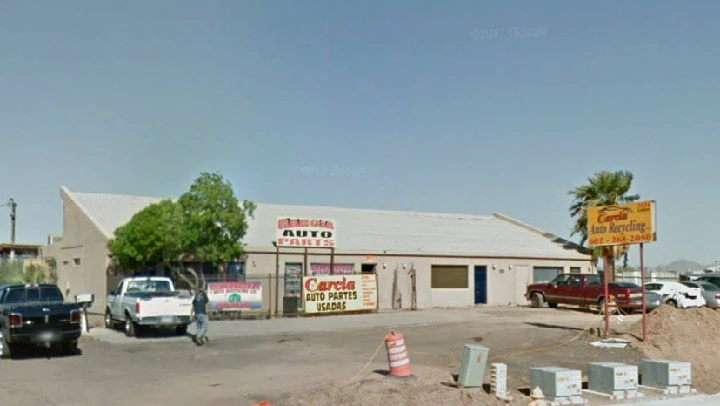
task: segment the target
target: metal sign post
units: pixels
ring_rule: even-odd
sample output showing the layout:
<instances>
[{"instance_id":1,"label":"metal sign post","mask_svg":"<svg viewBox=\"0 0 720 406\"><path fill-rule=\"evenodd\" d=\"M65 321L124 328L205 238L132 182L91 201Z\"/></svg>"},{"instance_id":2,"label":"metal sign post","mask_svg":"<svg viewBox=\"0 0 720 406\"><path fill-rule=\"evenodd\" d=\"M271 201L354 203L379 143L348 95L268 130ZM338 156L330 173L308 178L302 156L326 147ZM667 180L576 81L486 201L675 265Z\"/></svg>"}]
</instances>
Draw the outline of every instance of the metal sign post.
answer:
<instances>
[{"instance_id":1,"label":"metal sign post","mask_svg":"<svg viewBox=\"0 0 720 406\"><path fill-rule=\"evenodd\" d=\"M605 326L605 337L609 336L610 317L609 306L609 297L608 274L608 264L607 257L603 255L603 270L604 298L603 302L604 304Z\"/></svg>"},{"instance_id":2,"label":"metal sign post","mask_svg":"<svg viewBox=\"0 0 720 406\"><path fill-rule=\"evenodd\" d=\"M82 310L83 314L82 321L82 332L85 333L89 333L88 313L87 310L87 303L83 303Z\"/></svg>"},{"instance_id":3,"label":"metal sign post","mask_svg":"<svg viewBox=\"0 0 720 406\"><path fill-rule=\"evenodd\" d=\"M643 338L643 342L646 342L648 334L647 329L647 319L646 298L645 281L644 258L644 245L642 242L639 247L640 257L640 270L641 276L642 298L642 316Z\"/></svg>"},{"instance_id":4,"label":"metal sign post","mask_svg":"<svg viewBox=\"0 0 720 406\"><path fill-rule=\"evenodd\" d=\"M274 243L276 250L276 261L275 284L275 302L274 311L272 314L273 318L277 316L279 307L279 280L280 258L279 259L280 251L280 246L276 243ZM269 284L270 286L270 290L272 290L272 284L271 280Z\"/></svg>"}]
</instances>

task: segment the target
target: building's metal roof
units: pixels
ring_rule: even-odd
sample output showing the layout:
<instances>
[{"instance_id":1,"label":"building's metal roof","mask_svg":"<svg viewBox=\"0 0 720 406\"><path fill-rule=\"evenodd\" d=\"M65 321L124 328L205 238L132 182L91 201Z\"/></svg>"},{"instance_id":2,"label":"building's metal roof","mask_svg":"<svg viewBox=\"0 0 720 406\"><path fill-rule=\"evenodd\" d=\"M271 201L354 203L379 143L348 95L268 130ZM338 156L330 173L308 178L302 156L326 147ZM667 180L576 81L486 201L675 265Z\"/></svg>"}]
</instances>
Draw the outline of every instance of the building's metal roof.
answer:
<instances>
[{"instance_id":1,"label":"building's metal roof","mask_svg":"<svg viewBox=\"0 0 720 406\"><path fill-rule=\"evenodd\" d=\"M10 250L14 249L15 250L29 250L27 251L38 250L41 246L42 245L30 244L22 244L4 243L0 243L0 251Z\"/></svg>"},{"instance_id":2,"label":"building's metal roof","mask_svg":"<svg viewBox=\"0 0 720 406\"><path fill-rule=\"evenodd\" d=\"M497 214L489 216L391 211L315 206L302 206L256 203L257 207L253 219L249 219L249 230L243 241L248 248L272 248L271 244L275 239L275 226L278 217L331 219L336 221L337 252L354 252L386 254L463 255L473 256L547 258L589 260L589 256L567 245L568 242L507 217ZM61 193L74 201L80 208L109 239L113 238L115 229L129 221L133 215L152 203L159 202L162 198L96 193L75 193L63 188Z\"/></svg>"}]
</instances>

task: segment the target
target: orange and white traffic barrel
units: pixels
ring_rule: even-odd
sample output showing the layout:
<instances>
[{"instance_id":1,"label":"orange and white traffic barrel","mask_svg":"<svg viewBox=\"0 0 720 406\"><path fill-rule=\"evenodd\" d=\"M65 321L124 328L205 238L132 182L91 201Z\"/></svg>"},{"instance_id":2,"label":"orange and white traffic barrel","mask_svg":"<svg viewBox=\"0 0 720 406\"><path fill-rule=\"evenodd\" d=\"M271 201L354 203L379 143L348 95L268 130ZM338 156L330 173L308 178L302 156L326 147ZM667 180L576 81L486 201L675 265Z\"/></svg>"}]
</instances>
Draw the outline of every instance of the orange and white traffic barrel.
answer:
<instances>
[{"instance_id":1,"label":"orange and white traffic barrel","mask_svg":"<svg viewBox=\"0 0 720 406\"><path fill-rule=\"evenodd\" d=\"M392 331L386 336L385 341L387 349L389 366L389 375L395 377L409 377L413 375L410 368L410 362L404 340L403 335Z\"/></svg>"}]
</instances>

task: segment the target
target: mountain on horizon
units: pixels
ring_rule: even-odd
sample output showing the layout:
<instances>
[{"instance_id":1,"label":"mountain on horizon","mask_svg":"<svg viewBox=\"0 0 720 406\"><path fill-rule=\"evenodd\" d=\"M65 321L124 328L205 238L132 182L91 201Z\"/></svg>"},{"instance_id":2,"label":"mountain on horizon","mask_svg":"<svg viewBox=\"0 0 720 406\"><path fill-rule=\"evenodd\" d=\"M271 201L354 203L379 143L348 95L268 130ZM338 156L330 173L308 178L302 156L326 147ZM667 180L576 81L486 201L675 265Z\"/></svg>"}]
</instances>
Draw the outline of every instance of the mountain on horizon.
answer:
<instances>
[{"instance_id":1,"label":"mountain on horizon","mask_svg":"<svg viewBox=\"0 0 720 406\"><path fill-rule=\"evenodd\" d=\"M665 265L647 266L647 270L660 271L675 271L679 272L694 271L704 270L706 269L715 268L716 264L704 265L698 262L690 260L683 259L679 259L671 262ZM639 264L632 264L632 267L637 269L639 268Z\"/></svg>"},{"instance_id":2,"label":"mountain on horizon","mask_svg":"<svg viewBox=\"0 0 720 406\"><path fill-rule=\"evenodd\" d=\"M691 260L679 259L680 260L673 261L666 265L662 266L662 270L669 271L681 271L679 272L688 271L693 271L702 270L708 268L708 266L699 263Z\"/></svg>"}]
</instances>

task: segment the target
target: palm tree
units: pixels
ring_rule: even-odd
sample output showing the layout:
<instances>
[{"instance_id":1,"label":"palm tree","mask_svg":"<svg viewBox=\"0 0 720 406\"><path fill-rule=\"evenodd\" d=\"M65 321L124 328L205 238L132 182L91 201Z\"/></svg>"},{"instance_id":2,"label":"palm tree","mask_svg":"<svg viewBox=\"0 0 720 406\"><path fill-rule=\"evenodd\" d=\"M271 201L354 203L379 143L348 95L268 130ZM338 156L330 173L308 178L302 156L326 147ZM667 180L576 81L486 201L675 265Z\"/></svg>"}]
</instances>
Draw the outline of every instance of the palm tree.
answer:
<instances>
[{"instance_id":1,"label":"palm tree","mask_svg":"<svg viewBox=\"0 0 720 406\"><path fill-rule=\"evenodd\" d=\"M579 235L581 239L580 243L583 247L588 240L587 219L587 208L597 206L606 206L633 202L640 199L639 194L630 194L633 178L633 174L628 171L601 171L588 178L588 183L574 188L567 192L574 199L570 209L571 216L576 220L571 235ZM593 262L601 257L605 259L609 269L603 270L608 281L615 281L614 263L616 259L622 257L627 253L629 246L597 247L590 249Z\"/></svg>"}]
</instances>

